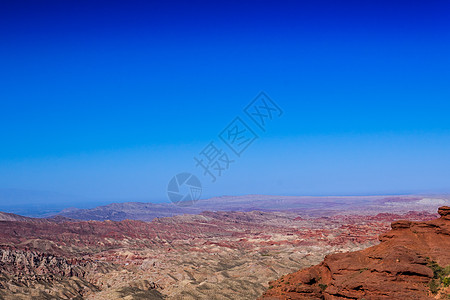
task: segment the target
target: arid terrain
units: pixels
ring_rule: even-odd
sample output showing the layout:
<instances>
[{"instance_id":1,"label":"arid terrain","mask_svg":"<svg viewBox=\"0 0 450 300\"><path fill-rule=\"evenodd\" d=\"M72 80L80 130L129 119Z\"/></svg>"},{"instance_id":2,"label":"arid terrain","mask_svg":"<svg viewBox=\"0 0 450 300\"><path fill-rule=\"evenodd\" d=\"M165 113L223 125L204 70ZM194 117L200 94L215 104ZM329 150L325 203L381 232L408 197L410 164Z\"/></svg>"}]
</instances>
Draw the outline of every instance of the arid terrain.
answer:
<instances>
[{"instance_id":1,"label":"arid terrain","mask_svg":"<svg viewBox=\"0 0 450 300\"><path fill-rule=\"evenodd\" d=\"M0 298L5 299L256 299L269 289L269 282L282 276L319 263L329 254L361 250L379 244L378 235L388 232L391 222L398 220L427 221L437 218L435 202L448 200L398 197L378 198L364 209L362 204L356 209L349 209L350 204L330 206L314 204L303 209L277 210L273 208L248 211L206 211L195 214L183 214L170 217L154 218L148 222L136 220L107 221L76 221L73 211L71 217L59 215L48 219L36 219L0 213ZM395 213L386 213L389 208Z\"/></svg>"},{"instance_id":2,"label":"arid terrain","mask_svg":"<svg viewBox=\"0 0 450 300\"><path fill-rule=\"evenodd\" d=\"M392 230L380 236L380 244L361 251L328 255L322 263L313 267L284 276L278 280L270 283L269 289L260 299L393 299L450 299L450 206L439 208L440 218L426 222L413 222L404 220L391 223Z\"/></svg>"}]
</instances>

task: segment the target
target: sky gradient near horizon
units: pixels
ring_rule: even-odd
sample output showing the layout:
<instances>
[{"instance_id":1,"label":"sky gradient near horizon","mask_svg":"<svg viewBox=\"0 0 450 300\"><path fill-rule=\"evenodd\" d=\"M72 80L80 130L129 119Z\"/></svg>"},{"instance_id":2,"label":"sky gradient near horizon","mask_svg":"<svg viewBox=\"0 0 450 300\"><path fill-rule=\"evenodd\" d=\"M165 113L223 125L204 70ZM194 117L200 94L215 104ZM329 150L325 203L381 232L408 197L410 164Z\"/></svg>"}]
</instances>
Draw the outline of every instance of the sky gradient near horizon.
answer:
<instances>
[{"instance_id":1,"label":"sky gradient near horizon","mask_svg":"<svg viewBox=\"0 0 450 300\"><path fill-rule=\"evenodd\" d=\"M0 189L48 191L99 199L167 201L166 186L171 177L180 172L193 172L203 181L205 197L244 194L323 195L397 194L410 193L445 193L450 192L450 11L449 1L244 1L160 1L33 1L7 2L0 3ZM254 130L260 137L212 184L192 160L211 140L221 144L218 135L236 116L245 116L242 109L261 91L265 91L283 110L283 115L269 123L266 132Z\"/></svg>"}]
</instances>

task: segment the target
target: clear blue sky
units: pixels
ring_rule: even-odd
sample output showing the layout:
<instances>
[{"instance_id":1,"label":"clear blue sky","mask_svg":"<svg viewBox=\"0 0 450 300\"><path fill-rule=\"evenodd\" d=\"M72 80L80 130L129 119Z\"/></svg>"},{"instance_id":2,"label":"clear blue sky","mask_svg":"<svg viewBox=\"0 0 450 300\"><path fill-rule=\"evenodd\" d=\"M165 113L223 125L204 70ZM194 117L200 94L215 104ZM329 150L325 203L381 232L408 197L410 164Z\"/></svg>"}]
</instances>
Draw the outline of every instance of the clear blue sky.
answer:
<instances>
[{"instance_id":1,"label":"clear blue sky","mask_svg":"<svg viewBox=\"0 0 450 300\"><path fill-rule=\"evenodd\" d=\"M244 194L320 195L450 192L450 1L220 1L141 1L3 1L0 6L0 189L41 190L95 198L144 199L167 202L165 191L168 180L179 171L195 172L205 185L204 196ZM215 183L210 183L195 166L193 158L230 123L261 90L266 91L284 111L283 117L273 121L266 131Z\"/></svg>"}]
</instances>

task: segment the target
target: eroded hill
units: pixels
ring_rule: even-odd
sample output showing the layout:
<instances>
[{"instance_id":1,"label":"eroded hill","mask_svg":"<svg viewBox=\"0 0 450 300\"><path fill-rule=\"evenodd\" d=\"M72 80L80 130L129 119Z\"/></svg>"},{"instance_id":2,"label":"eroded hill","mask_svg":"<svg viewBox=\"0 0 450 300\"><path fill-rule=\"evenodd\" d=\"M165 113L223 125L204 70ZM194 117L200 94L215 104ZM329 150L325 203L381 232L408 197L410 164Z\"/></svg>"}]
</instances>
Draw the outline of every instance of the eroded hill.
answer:
<instances>
[{"instance_id":1,"label":"eroded hill","mask_svg":"<svg viewBox=\"0 0 450 300\"><path fill-rule=\"evenodd\" d=\"M270 288L261 299L413 299L448 299L450 295L450 248L450 207L441 207L439 210L440 218L426 222L398 221L392 223L392 230L380 236L380 244L361 251L328 255L322 263L313 267L290 274L270 283Z\"/></svg>"}]
</instances>

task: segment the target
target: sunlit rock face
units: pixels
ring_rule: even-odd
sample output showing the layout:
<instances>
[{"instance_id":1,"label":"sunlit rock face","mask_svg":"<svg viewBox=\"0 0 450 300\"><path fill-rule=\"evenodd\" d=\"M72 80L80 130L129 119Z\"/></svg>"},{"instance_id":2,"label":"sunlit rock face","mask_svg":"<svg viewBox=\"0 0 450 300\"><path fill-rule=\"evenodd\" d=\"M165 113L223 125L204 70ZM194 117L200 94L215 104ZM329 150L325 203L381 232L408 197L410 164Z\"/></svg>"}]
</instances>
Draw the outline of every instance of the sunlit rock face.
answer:
<instances>
[{"instance_id":1,"label":"sunlit rock face","mask_svg":"<svg viewBox=\"0 0 450 300\"><path fill-rule=\"evenodd\" d=\"M392 223L392 230L380 236L380 244L361 251L328 255L321 264L290 274L270 283L270 287L260 299L442 299L448 296L450 291L447 284L450 280L450 269L445 267L450 265L450 207L445 206L438 209L440 218L425 222L416 222L405 220L397 221Z\"/></svg>"},{"instance_id":2,"label":"sunlit rock face","mask_svg":"<svg viewBox=\"0 0 450 300\"><path fill-rule=\"evenodd\" d=\"M369 215L350 211L332 214L321 211L303 213L298 211L253 211L247 212L217 211L155 219L151 222L129 220L119 221L76 221L60 217L49 219L36 219L7 214L0 223L0 298L9 299L121 299L162 299L220 299L228 297L235 299L256 299L269 287L268 282L281 276L318 263L329 253L359 250L378 244L378 235L388 231L391 222L399 219L418 220L429 220L435 218L434 214L423 212L412 212L405 214L384 213Z\"/></svg>"}]
</instances>

